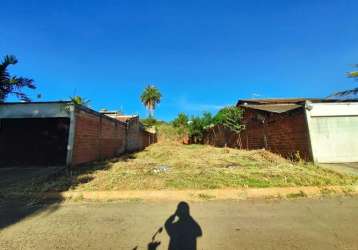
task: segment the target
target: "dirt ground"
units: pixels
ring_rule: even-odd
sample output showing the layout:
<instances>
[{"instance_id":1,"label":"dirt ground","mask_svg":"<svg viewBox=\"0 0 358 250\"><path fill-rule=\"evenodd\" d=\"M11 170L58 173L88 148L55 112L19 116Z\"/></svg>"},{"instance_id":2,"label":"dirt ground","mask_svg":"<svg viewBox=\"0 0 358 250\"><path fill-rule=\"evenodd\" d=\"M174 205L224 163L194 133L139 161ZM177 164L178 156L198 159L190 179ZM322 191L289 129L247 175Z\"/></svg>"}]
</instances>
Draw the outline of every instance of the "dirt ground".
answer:
<instances>
[{"instance_id":1,"label":"dirt ground","mask_svg":"<svg viewBox=\"0 0 358 250\"><path fill-rule=\"evenodd\" d=\"M40 204L32 203L23 204L19 201L3 201L0 205L1 222L0 227L0 249L152 249L168 249L169 237L164 225L167 220L167 228L171 234L171 244L182 244L179 240L185 238L185 243L192 242L191 246L183 249L195 249L195 239L197 238L197 249L340 249L349 250L358 249L358 198L353 196L337 198L280 200L274 201L262 200L248 201L211 201L189 202L191 217L185 214L185 206L181 206L180 220L176 222L176 230L171 215L176 211L178 202L171 201L161 202L136 201L97 203L74 202L54 203L45 206ZM156 235L152 245L148 248L154 234L161 227L165 228Z\"/></svg>"}]
</instances>

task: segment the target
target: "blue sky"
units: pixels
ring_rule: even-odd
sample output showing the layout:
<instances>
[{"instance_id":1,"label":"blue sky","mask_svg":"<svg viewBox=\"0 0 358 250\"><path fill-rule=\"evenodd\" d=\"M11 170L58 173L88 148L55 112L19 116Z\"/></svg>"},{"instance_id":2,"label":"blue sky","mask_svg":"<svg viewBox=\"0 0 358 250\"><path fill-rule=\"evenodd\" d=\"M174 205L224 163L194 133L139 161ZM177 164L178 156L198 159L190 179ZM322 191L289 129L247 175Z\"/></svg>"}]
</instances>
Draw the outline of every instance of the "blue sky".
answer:
<instances>
[{"instance_id":1,"label":"blue sky","mask_svg":"<svg viewBox=\"0 0 358 250\"><path fill-rule=\"evenodd\" d=\"M170 120L180 112L198 114L204 111L216 112L222 106L235 103L239 98L298 97L324 97L335 91L356 87L358 83L344 77L344 73L352 69L349 64L358 63L358 1L331 0L269 1L264 0L242 1L184 1L137 1L133 0L123 1L87 1L63 0L59 1L1 0L1 12L0 55L15 54L21 62L11 69L12 73L34 78L39 89L27 93L34 97L41 92L43 101L65 99L74 94L90 99L92 108L122 109L126 113L137 113L143 116L147 114L138 97L147 84L154 84L162 91L163 99L156 112L156 116L161 119Z\"/></svg>"}]
</instances>

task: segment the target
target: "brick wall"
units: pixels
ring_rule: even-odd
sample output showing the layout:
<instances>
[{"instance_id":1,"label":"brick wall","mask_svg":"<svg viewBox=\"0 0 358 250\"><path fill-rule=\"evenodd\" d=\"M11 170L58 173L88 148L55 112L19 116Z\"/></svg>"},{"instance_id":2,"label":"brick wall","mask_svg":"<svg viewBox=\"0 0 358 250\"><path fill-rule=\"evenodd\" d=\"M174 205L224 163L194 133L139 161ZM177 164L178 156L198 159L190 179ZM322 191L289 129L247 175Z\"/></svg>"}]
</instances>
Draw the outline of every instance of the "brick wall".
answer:
<instances>
[{"instance_id":1,"label":"brick wall","mask_svg":"<svg viewBox=\"0 0 358 250\"><path fill-rule=\"evenodd\" d=\"M298 152L303 159L307 160L311 160L309 145L309 140L308 131L305 119L304 109L298 109L288 112L280 114L274 113L263 112L251 109L246 109L244 113L243 122L246 126L246 129L239 135L234 134L229 130L222 126L217 126L208 130L204 136L204 143L219 146L239 147L240 143L244 149L260 149L264 148L281 155L285 157L291 157ZM264 123L262 122L262 118L264 118Z\"/></svg>"},{"instance_id":2,"label":"brick wall","mask_svg":"<svg viewBox=\"0 0 358 250\"><path fill-rule=\"evenodd\" d=\"M74 144L74 149L72 161L72 165L76 165L96 160L110 158L125 152L126 134L126 125L120 122L102 115L85 111L80 109L76 109L75 118L76 122Z\"/></svg>"},{"instance_id":3,"label":"brick wall","mask_svg":"<svg viewBox=\"0 0 358 250\"><path fill-rule=\"evenodd\" d=\"M144 131L141 132L142 136L142 144L144 148L152 144L157 142L157 135L156 133L152 133L147 131L142 130Z\"/></svg>"}]
</instances>

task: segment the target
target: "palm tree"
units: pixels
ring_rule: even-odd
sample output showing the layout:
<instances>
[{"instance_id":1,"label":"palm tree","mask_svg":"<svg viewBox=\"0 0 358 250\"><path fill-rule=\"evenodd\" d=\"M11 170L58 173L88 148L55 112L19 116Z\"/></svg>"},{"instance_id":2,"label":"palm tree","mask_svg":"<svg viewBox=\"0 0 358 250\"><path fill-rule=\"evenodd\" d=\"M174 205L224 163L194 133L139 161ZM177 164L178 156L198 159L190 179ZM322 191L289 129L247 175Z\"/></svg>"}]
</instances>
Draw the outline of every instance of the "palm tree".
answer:
<instances>
[{"instance_id":1,"label":"palm tree","mask_svg":"<svg viewBox=\"0 0 358 250\"><path fill-rule=\"evenodd\" d=\"M86 99L80 96L72 96L74 97L70 97L70 101L74 104L80 105L88 107L90 102L90 100L88 99Z\"/></svg>"},{"instance_id":2,"label":"palm tree","mask_svg":"<svg viewBox=\"0 0 358 250\"><path fill-rule=\"evenodd\" d=\"M18 77L14 75L10 75L8 71L8 66L17 64L18 61L15 56L11 55L6 55L0 65L0 102L4 102L7 97L9 94L13 94L18 98L22 100L27 102L31 101L29 97L24 93L20 90L26 87L31 89L35 89L36 87L34 84L32 79L30 79L22 77Z\"/></svg>"},{"instance_id":3,"label":"palm tree","mask_svg":"<svg viewBox=\"0 0 358 250\"><path fill-rule=\"evenodd\" d=\"M154 111L157 103L158 104L159 104L162 96L159 90L153 85L148 85L144 90L140 98L141 100L141 101L148 110L149 112L149 117L153 117L154 115Z\"/></svg>"},{"instance_id":4,"label":"palm tree","mask_svg":"<svg viewBox=\"0 0 358 250\"><path fill-rule=\"evenodd\" d=\"M330 96L329 97L335 96L338 97L346 96L350 95L354 95L358 94L358 87L350 90L341 91L333 94ZM358 71L351 71L353 72L348 72L346 73L347 77L352 78L356 80L358 80ZM353 66L358 68L358 64L354 65Z\"/></svg>"}]
</instances>

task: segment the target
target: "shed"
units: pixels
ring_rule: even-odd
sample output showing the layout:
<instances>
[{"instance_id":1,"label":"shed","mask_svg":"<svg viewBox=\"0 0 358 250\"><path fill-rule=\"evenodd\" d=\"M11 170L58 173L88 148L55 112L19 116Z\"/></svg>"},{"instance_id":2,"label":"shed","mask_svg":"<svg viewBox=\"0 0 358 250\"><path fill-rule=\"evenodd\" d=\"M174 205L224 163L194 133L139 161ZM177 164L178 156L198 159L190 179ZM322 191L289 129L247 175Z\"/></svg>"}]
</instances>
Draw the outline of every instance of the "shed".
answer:
<instances>
[{"instance_id":1,"label":"shed","mask_svg":"<svg viewBox=\"0 0 358 250\"><path fill-rule=\"evenodd\" d=\"M246 130L242 134L242 139L246 148L251 149L264 148L287 157L299 154L302 158L320 163L358 162L358 100L331 100L315 98L290 98L288 99L247 99L238 101L237 106L244 109L244 117L243 121L246 126Z\"/></svg>"}]
</instances>

